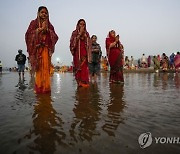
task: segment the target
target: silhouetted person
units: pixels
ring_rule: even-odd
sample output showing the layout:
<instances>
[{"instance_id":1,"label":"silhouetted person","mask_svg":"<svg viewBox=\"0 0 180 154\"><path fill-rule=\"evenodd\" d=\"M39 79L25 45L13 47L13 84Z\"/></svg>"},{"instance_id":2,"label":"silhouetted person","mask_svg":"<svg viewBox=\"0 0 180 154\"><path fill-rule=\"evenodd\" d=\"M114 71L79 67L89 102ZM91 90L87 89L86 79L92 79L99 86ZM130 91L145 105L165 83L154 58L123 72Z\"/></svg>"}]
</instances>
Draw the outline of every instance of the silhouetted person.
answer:
<instances>
[{"instance_id":1,"label":"silhouetted person","mask_svg":"<svg viewBox=\"0 0 180 154\"><path fill-rule=\"evenodd\" d=\"M19 81L21 81L21 76L24 82L24 72L26 60L26 56L23 54L21 49L19 49L18 52L20 54L17 54L15 60L17 61L18 67L19 77Z\"/></svg>"},{"instance_id":2,"label":"silhouetted person","mask_svg":"<svg viewBox=\"0 0 180 154\"><path fill-rule=\"evenodd\" d=\"M0 72L2 75L2 62L0 60Z\"/></svg>"}]
</instances>

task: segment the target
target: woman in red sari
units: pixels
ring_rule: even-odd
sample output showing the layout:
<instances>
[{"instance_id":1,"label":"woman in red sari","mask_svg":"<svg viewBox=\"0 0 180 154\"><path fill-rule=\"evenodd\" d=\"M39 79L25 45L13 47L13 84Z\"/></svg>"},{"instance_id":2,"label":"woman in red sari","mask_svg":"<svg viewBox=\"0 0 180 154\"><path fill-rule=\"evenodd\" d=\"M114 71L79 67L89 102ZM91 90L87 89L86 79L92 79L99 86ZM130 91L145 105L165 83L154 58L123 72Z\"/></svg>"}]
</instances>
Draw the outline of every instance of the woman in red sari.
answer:
<instances>
[{"instance_id":1,"label":"woman in red sari","mask_svg":"<svg viewBox=\"0 0 180 154\"><path fill-rule=\"evenodd\" d=\"M120 41L119 39L119 35L116 36L116 34L114 30L111 30L109 33L108 37L106 39L106 48L108 59L110 66L110 82L113 83L124 83L123 72L123 66L124 50L123 46Z\"/></svg>"},{"instance_id":2,"label":"woman in red sari","mask_svg":"<svg viewBox=\"0 0 180 154\"><path fill-rule=\"evenodd\" d=\"M91 62L91 46L89 34L86 29L86 23L84 19L80 19L77 24L76 28L77 29L73 31L72 34L70 41L70 50L73 56L73 62L74 68L75 78L77 82L79 87L88 87L89 85L89 77L88 62Z\"/></svg>"},{"instance_id":3,"label":"woman in red sari","mask_svg":"<svg viewBox=\"0 0 180 154\"><path fill-rule=\"evenodd\" d=\"M27 46L27 50L29 54L29 58L33 73L34 71L35 73L35 92L38 93L46 93L51 91L50 86L50 75L51 61L51 57L54 51L55 45L58 39L58 37L54 30L54 28L52 24L51 24L49 20L49 16L47 8L43 6L40 6L38 10L38 14L36 19L31 21L31 22L25 35L25 38Z\"/></svg>"}]
</instances>

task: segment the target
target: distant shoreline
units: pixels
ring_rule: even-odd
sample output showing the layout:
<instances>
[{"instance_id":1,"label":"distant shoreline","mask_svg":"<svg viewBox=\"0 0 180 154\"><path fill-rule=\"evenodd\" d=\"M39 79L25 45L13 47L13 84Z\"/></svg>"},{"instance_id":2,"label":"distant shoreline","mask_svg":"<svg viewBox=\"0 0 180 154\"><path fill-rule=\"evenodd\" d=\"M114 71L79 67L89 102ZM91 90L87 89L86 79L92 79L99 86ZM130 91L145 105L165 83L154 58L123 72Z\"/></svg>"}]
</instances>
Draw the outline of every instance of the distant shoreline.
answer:
<instances>
[{"instance_id":1,"label":"distant shoreline","mask_svg":"<svg viewBox=\"0 0 180 154\"><path fill-rule=\"evenodd\" d=\"M139 69L124 69L123 72L126 73L155 73L154 69L152 68L141 68ZM160 69L159 72L160 73L180 73L180 70L179 70L176 72L173 68L173 70L162 71L164 70ZM105 72L110 72L108 71L101 71L102 73Z\"/></svg>"}]
</instances>

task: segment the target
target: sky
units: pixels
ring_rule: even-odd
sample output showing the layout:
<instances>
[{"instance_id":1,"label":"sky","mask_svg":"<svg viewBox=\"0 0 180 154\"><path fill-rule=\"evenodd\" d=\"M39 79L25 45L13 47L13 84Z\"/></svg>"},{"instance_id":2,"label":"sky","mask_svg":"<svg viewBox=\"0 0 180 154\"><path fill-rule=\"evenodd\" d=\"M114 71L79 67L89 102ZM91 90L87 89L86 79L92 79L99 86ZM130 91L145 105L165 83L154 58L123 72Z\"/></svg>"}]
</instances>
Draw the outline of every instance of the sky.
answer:
<instances>
[{"instance_id":1,"label":"sky","mask_svg":"<svg viewBox=\"0 0 180 154\"><path fill-rule=\"evenodd\" d=\"M95 34L98 38L98 42L101 46L104 57L106 53L105 46L105 40L110 30L115 30L120 36L121 43L124 45L125 51L125 55L132 56L136 59L140 58L144 52L146 56L161 54L164 52L169 56L173 52L180 51L180 0L0 0L0 61L2 61L4 67L16 67L15 57L18 52L18 49L22 49L24 54L28 56L25 40L25 33L31 21L37 17L37 11L39 6L45 6L49 9L50 22L52 23L59 38L52 59L53 64L57 64L57 58L64 65L70 65L72 61L72 56L69 49L69 43L72 32L75 28L78 20L82 18L86 20L87 30L91 35Z\"/></svg>"}]
</instances>

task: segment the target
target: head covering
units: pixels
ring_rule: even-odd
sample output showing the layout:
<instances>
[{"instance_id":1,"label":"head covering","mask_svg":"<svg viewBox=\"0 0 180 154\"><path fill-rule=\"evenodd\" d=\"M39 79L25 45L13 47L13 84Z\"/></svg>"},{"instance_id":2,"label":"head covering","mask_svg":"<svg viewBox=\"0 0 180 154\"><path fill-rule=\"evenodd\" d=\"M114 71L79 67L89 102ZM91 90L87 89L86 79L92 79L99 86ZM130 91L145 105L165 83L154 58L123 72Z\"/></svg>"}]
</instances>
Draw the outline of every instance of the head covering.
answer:
<instances>
[{"instance_id":1,"label":"head covering","mask_svg":"<svg viewBox=\"0 0 180 154\"><path fill-rule=\"evenodd\" d=\"M38 9L38 14L42 9L46 9L46 10L49 15L47 7L43 6L40 6Z\"/></svg>"},{"instance_id":2,"label":"head covering","mask_svg":"<svg viewBox=\"0 0 180 154\"><path fill-rule=\"evenodd\" d=\"M79 19L79 22L78 20L76 27L76 31L77 29L79 33L80 28L79 25L82 20L85 24L85 30L87 33L86 27L86 23L84 19Z\"/></svg>"},{"instance_id":3,"label":"head covering","mask_svg":"<svg viewBox=\"0 0 180 154\"><path fill-rule=\"evenodd\" d=\"M91 43L89 34L86 29L86 23L84 19L80 19L77 23L76 28L77 29L73 31L72 34L70 41L70 50L73 56L76 51L78 52L79 61L80 59L80 53L79 55L80 47L80 40L77 40L77 37L79 33L80 29L79 23L82 21L84 21L85 25L85 33L87 37L86 36L85 43L87 52L88 58L89 63L91 60ZM77 45L78 43L78 47Z\"/></svg>"},{"instance_id":4,"label":"head covering","mask_svg":"<svg viewBox=\"0 0 180 154\"><path fill-rule=\"evenodd\" d=\"M110 51L109 47L111 43L115 42L115 37L112 37L111 32L114 31L114 32L116 31L113 30L109 31L109 32L106 39L106 47L107 57L109 54L109 49Z\"/></svg>"}]
</instances>

